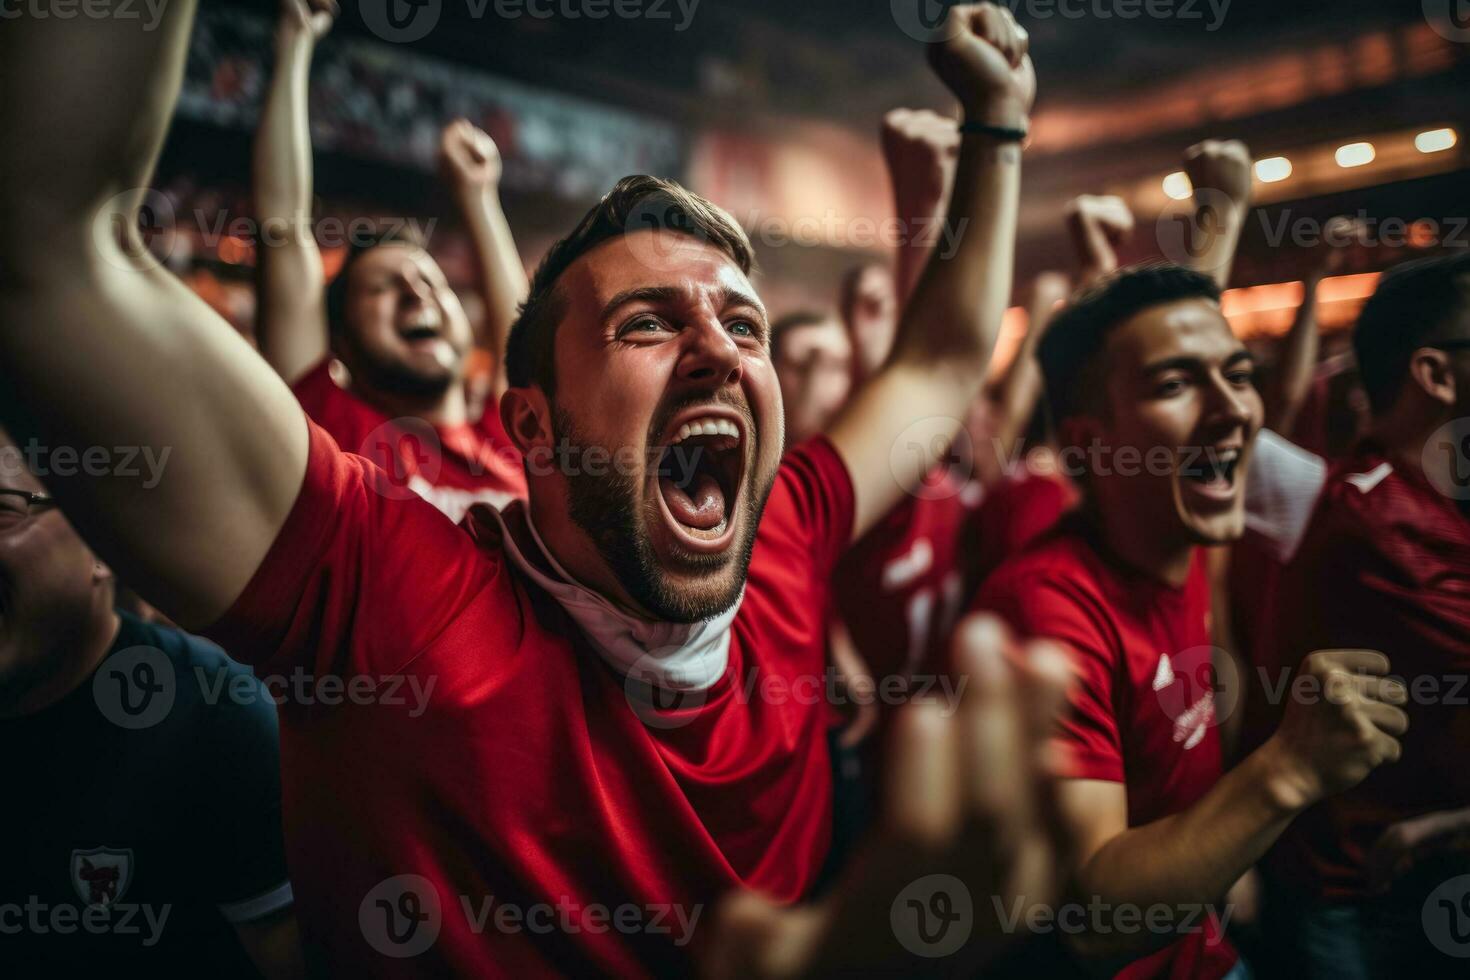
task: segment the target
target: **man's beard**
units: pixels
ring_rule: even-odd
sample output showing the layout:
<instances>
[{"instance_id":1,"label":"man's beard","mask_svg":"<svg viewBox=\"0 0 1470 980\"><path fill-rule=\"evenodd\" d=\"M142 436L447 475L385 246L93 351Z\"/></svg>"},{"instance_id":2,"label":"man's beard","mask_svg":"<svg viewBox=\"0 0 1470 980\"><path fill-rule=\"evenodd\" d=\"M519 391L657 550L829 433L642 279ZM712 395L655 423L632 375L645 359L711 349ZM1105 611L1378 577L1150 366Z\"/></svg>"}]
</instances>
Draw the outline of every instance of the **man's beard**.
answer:
<instances>
[{"instance_id":1,"label":"man's beard","mask_svg":"<svg viewBox=\"0 0 1470 980\"><path fill-rule=\"evenodd\" d=\"M588 536L621 585L637 603L662 622L693 623L714 617L730 608L741 596L753 550L756 530L774 478L763 487L748 486L739 494L744 520L741 538L725 554L692 556L692 566L707 570L712 577L734 570L729 586L722 590L677 590L665 575L644 524L640 509L642 486L636 477L609 466L605 475L593 476L577 465L566 472L570 519ZM566 445L574 455L593 445L559 406L552 405L553 434L559 451ZM675 406L665 413L669 418L680 406Z\"/></svg>"},{"instance_id":2,"label":"man's beard","mask_svg":"<svg viewBox=\"0 0 1470 980\"><path fill-rule=\"evenodd\" d=\"M355 356L349 366L357 383L370 390L409 401L427 401L441 399L452 385L458 382L458 372L447 368L440 373L428 374L410 369L400 362L376 354L353 342L352 346Z\"/></svg>"}]
</instances>

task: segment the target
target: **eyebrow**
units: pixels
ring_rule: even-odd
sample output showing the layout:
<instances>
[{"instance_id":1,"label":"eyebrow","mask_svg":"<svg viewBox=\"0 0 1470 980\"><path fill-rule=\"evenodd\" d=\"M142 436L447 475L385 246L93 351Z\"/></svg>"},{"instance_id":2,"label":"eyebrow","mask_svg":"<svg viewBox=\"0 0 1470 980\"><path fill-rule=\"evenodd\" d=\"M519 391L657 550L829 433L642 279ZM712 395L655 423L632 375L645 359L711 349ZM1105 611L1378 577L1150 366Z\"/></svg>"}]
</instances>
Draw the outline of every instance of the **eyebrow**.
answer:
<instances>
[{"instance_id":1,"label":"eyebrow","mask_svg":"<svg viewBox=\"0 0 1470 980\"><path fill-rule=\"evenodd\" d=\"M1170 370L1196 368L1201 362L1199 358L1190 356L1179 356L1170 358L1165 358L1147 365L1143 369L1144 374L1151 375ZM1255 358L1247 349L1242 348L1237 350L1224 360L1222 367L1227 369L1243 362L1250 362L1253 366Z\"/></svg>"},{"instance_id":2,"label":"eyebrow","mask_svg":"<svg viewBox=\"0 0 1470 980\"><path fill-rule=\"evenodd\" d=\"M654 304L663 304L681 302L686 298L685 292L677 287L667 286L647 286L631 288L618 293L610 299L601 312L601 319L607 320L621 306L634 302L646 302ZM726 287L721 289L718 295L721 308L737 305L749 306L759 312L762 319L766 318L765 308L756 297L743 291Z\"/></svg>"}]
</instances>

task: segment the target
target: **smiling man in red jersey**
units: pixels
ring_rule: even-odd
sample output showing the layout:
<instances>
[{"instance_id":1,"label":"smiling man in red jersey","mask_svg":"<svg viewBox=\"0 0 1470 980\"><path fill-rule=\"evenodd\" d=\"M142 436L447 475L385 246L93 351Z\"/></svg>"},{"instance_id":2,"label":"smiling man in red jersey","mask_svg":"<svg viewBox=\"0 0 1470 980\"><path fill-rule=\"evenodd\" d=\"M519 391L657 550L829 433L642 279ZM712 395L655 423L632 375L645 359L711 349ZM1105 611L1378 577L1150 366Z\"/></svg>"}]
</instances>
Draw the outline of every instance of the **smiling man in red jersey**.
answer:
<instances>
[{"instance_id":1,"label":"smiling man in red jersey","mask_svg":"<svg viewBox=\"0 0 1470 980\"><path fill-rule=\"evenodd\" d=\"M1218 902L1303 809L1399 755L1395 736L1403 733L1402 686L1386 678L1387 658L1370 651L1320 650L1304 660L1303 669L1335 692L1333 697L1291 706L1275 735L1258 751L1223 777L1214 697L1208 585L1201 546L1233 541L1244 531L1244 471L1261 418L1261 402L1253 386L1250 357L1219 311L1219 287L1207 276L1175 266L1144 266L1107 276L1059 313L1038 348L1049 404L1067 467L1080 468L1083 499L1077 512L993 573L977 600L978 607L996 611L1024 635L1060 640L1071 650L1078 679L1059 737L1065 772L1059 798L1075 851L1074 884L1079 907L1100 904L1104 913L1069 931L1072 947L1095 967L1127 977L1220 978L1245 970L1208 905Z\"/></svg>"},{"instance_id":2,"label":"smiling man in red jersey","mask_svg":"<svg viewBox=\"0 0 1470 980\"><path fill-rule=\"evenodd\" d=\"M311 225L313 164L308 115L309 74L316 43L330 30L337 8L334 0L281 0L274 73L259 122L253 161L253 194L260 235L258 336L263 357L292 388L306 413L344 449L370 458L387 472L402 496L421 495L457 523L476 501L501 506L526 494L521 462L501 427L497 403L504 390L504 343L527 287L526 277L499 202L500 154L489 136L461 118L441 133L440 166L474 246L485 313L482 335L478 339L456 294L417 232L390 227L368 234L354 233L341 269L325 286L322 259ZM472 416L466 384L468 356L477 345L491 355L494 380L481 416Z\"/></svg>"},{"instance_id":3,"label":"smiling man in red jersey","mask_svg":"<svg viewBox=\"0 0 1470 980\"><path fill-rule=\"evenodd\" d=\"M130 228L148 175L177 93L193 8L180 2L153 33L124 20L19 20L0 35L1 130L28 134L0 148L0 205L25 232L0 234L0 419L19 438L54 446L167 444L175 451L156 486L82 475L47 486L101 555L178 622L204 626L260 671L336 682L353 696L339 705L289 696L280 711L287 842L304 938L317 962L340 974L639 975L689 970L691 945L708 904L743 886L789 903L807 895L827 850L830 799L823 678L826 584L838 554L937 464L937 448L895 459L890 449L917 420L949 419L932 433L946 444L981 387L1011 282L1023 136L1036 85L1024 33L1006 10L987 4L952 8L929 60L967 112L950 219L968 228L956 250L927 268L886 363L826 433L783 456L782 409L745 235L723 212L667 180L627 177L546 257L509 342L502 420L526 461L529 499L501 516L483 507L457 528L422 501L399 499L387 475L310 424L279 377L182 285L95 229ZM998 893L1013 861L1033 870L1050 859L1030 843L1047 827L1030 777L992 786L984 774L1032 749L1022 737L994 756L979 750L992 729L967 712L950 754L928 753L897 769L910 789L893 797L916 816L899 850L924 856L961 844L957 866L977 896ZM837 910L887 909L894 896L842 891ZM791 969L789 946L762 958ZM981 687L1007 669L995 654ZM950 723L920 708L919 726Z\"/></svg>"},{"instance_id":4,"label":"smiling man in red jersey","mask_svg":"<svg viewBox=\"0 0 1470 980\"><path fill-rule=\"evenodd\" d=\"M1463 255L1410 262L1387 272L1360 314L1352 337L1373 412L1371 434L1351 455L1334 466L1299 551L1284 573L1279 607L1284 617L1274 658L1261 665L1263 685L1252 722L1276 717L1302 644L1358 643L1384 650L1411 693L1402 761L1308 811L1286 834L1268 858L1268 927L1292 975L1353 978L1460 975L1466 948L1463 908L1467 863L1463 839L1470 834L1470 773L1463 758L1470 736L1467 678L1470 674L1470 261Z\"/></svg>"}]
</instances>

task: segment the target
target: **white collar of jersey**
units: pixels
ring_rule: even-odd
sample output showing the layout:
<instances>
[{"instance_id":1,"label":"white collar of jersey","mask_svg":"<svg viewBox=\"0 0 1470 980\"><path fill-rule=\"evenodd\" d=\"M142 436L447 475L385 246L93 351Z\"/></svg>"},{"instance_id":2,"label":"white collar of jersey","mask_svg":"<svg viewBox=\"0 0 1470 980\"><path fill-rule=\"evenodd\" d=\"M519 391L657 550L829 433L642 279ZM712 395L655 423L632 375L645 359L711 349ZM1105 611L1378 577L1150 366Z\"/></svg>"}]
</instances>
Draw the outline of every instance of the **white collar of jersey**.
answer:
<instances>
[{"instance_id":1,"label":"white collar of jersey","mask_svg":"<svg viewBox=\"0 0 1470 980\"><path fill-rule=\"evenodd\" d=\"M709 619L691 623L650 622L618 609L602 596L578 583L556 560L539 535L523 500L510 503L503 513L488 507L502 527L505 551L519 569L553 597L582 630L595 649L619 673L669 691L699 691L709 689L725 674L729 658L730 631L744 596L743 590L731 608ZM514 520L523 525L551 571L550 575L524 554L510 524Z\"/></svg>"}]
</instances>

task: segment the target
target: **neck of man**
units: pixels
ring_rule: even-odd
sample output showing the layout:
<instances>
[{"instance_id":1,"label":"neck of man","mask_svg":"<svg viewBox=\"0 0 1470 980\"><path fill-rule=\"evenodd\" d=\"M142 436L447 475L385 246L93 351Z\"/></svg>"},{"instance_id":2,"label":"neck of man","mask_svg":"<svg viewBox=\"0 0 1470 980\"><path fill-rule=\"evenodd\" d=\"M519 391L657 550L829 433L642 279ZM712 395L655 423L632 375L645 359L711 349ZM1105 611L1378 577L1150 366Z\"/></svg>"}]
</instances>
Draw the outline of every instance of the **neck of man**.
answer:
<instances>
[{"instance_id":1,"label":"neck of man","mask_svg":"<svg viewBox=\"0 0 1470 980\"><path fill-rule=\"evenodd\" d=\"M1429 444L1439 429L1456 416L1452 410L1420 411L1411 406L1399 405L1385 415L1374 419L1368 437L1382 449L1396 468L1422 474L1436 487L1456 486L1464 474L1455 471L1464 465L1461 446L1451 445L1444 451ZM1460 500L1460 510L1467 511L1468 501Z\"/></svg>"},{"instance_id":2,"label":"neck of man","mask_svg":"<svg viewBox=\"0 0 1470 980\"><path fill-rule=\"evenodd\" d=\"M656 617L632 598L622 586L593 543L565 513L551 513L543 502L538 506L539 495L533 489L529 496L526 509L546 550L561 568L577 585L596 593L621 611L650 623L658 621ZM527 534L517 539L523 554L537 556L531 560L539 560L540 550ZM565 577L553 569L544 569L555 577Z\"/></svg>"},{"instance_id":3,"label":"neck of man","mask_svg":"<svg viewBox=\"0 0 1470 980\"><path fill-rule=\"evenodd\" d=\"M456 426L468 423L468 402L463 381L456 381L448 386L440 395L417 397L372 389L354 383L352 391L355 395L391 417L417 417L435 426Z\"/></svg>"},{"instance_id":4,"label":"neck of man","mask_svg":"<svg viewBox=\"0 0 1470 980\"><path fill-rule=\"evenodd\" d=\"M101 589L79 638L68 637L62 642L73 647L53 659L58 668L55 672L42 674L39 681L0 699L0 719L24 717L36 714L64 699L92 676L115 642L121 623L113 607L111 590ZM80 656L71 656L74 651L80 652Z\"/></svg>"},{"instance_id":5,"label":"neck of man","mask_svg":"<svg viewBox=\"0 0 1470 980\"><path fill-rule=\"evenodd\" d=\"M1181 588L1187 580L1194 556L1195 542L1183 534L1169 533L1175 529L1160 522L1156 514L1137 513L1125 506L1110 506L1099 501L1094 494L1088 494L1083 510L1110 558L1133 570L1174 588Z\"/></svg>"}]
</instances>

